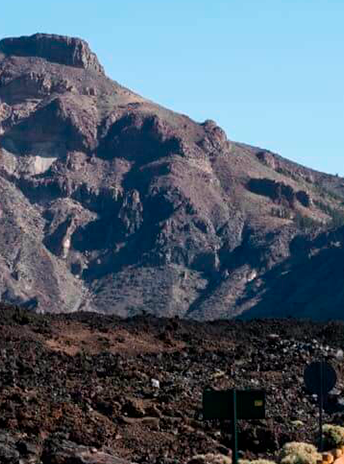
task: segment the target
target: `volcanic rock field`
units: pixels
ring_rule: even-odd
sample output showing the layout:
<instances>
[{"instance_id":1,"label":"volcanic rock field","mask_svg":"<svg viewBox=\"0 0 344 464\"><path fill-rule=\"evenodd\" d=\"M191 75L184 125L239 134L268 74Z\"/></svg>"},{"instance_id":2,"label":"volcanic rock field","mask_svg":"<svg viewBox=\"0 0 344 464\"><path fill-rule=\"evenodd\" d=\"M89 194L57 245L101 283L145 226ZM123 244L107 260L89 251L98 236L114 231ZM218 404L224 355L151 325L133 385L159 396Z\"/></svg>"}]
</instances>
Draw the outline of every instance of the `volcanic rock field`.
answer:
<instances>
[{"instance_id":1,"label":"volcanic rock field","mask_svg":"<svg viewBox=\"0 0 344 464\"><path fill-rule=\"evenodd\" d=\"M229 455L231 446L230 424L202 420L202 395L204 388L265 389L267 397L266 420L239 421L239 449L241 458L276 457L283 444L292 440L317 442L317 400L304 386L303 371L312 360L325 359L335 368L339 380L325 403L325 422L340 423L344 420L344 370L340 352L344 347L344 323L318 323L293 320L200 322L171 319L158 319L147 314L124 320L117 317L84 313L69 315L37 315L19 308L2 307L0 313L1 338L0 343L0 457L7 456L5 463L16 463L20 456L23 463L66 464L79 463L83 452L98 460L84 462L105 462L111 464L115 458L141 463L186 463L196 454L212 452Z\"/></svg>"}]
</instances>

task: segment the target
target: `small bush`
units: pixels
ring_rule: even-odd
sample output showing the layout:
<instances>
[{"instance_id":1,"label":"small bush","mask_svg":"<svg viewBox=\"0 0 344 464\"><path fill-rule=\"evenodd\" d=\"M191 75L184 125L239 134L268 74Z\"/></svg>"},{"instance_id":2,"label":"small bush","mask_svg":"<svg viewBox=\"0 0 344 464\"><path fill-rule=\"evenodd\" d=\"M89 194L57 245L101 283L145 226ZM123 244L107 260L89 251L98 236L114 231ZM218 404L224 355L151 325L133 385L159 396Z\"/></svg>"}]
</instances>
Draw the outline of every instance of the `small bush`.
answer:
<instances>
[{"instance_id":1,"label":"small bush","mask_svg":"<svg viewBox=\"0 0 344 464\"><path fill-rule=\"evenodd\" d=\"M319 229L322 225L322 223L308 216L304 216L297 212L294 218L294 222L297 228L301 230L302 231L313 231Z\"/></svg>"},{"instance_id":2,"label":"small bush","mask_svg":"<svg viewBox=\"0 0 344 464\"><path fill-rule=\"evenodd\" d=\"M330 226L334 228L338 228L343 226L344 224L344 212L341 210L333 210L331 214L331 221Z\"/></svg>"},{"instance_id":3,"label":"small bush","mask_svg":"<svg viewBox=\"0 0 344 464\"><path fill-rule=\"evenodd\" d=\"M204 455L197 455L191 458L192 459L188 461L188 464L231 464L232 462L231 458L227 456L220 454L216 454L208 453Z\"/></svg>"},{"instance_id":4,"label":"small bush","mask_svg":"<svg viewBox=\"0 0 344 464\"><path fill-rule=\"evenodd\" d=\"M330 216L331 220L328 224L328 227L333 228L338 228L343 226L344 224L344 212L342 208L334 208L331 206L320 201L315 200L314 203L319 209L327 215Z\"/></svg>"},{"instance_id":5,"label":"small bush","mask_svg":"<svg viewBox=\"0 0 344 464\"><path fill-rule=\"evenodd\" d=\"M343 445L344 445L344 427L339 426L337 425L327 424L323 426L324 445L326 449L331 449L339 447Z\"/></svg>"},{"instance_id":6,"label":"small bush","mask_svg":"<svg viewBox=\"0 0 344 464\"><path fill-rule=\"evenodd\" d=\"M299 429L303 428L304 427L304 423L300 420L295 420L291 422L291 425L296 428Z\"/></svg>"},{"instance_id":7,"label":"small bush","mask_svg":"<svg viewBox=\"0 0 344 464\"><path fill-rule=\"evenodd\" d=\"M317 450L315 446L311 444L299 442L291 442L284 445L280 453L280 464L316 464L317 460L321 460L321 454Z\"/></svg>"}]
</instances>

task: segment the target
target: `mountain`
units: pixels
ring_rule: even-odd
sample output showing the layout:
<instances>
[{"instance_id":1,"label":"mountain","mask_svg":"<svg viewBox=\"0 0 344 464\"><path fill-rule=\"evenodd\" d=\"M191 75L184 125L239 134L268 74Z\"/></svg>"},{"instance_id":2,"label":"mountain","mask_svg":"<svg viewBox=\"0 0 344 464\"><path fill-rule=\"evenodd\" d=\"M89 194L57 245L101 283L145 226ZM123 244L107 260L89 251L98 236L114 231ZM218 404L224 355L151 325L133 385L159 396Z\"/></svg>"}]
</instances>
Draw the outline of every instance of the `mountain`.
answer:
<instances>
[{"instance_id":1,"label":"mountain","mask_svg":"<svg viewBox=\"0 0 344 464\"><path fill-rule=\"evenodd\" d=\"M22 305L38 312L72 312L83 310L128 316L147 311L163 317L178 316L203 320L219 318L270 316L341 317L343 304L344 179L305 168L266 150L231 141L214 121L199 123L145 99L108 78L96 56L84 40L54 35L36 34L30 37L10 38L0 40L0 300Z\"/></svg>"}]
</instances>

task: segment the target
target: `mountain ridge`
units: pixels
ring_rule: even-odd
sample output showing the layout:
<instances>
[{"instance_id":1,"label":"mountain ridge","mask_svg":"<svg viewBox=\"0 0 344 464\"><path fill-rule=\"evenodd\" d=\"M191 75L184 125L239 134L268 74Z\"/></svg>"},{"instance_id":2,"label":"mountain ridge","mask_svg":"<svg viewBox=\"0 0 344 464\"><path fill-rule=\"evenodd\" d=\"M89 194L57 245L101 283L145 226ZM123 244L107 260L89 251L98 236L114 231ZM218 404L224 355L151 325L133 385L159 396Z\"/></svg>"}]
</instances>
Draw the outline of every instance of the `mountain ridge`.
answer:
<instances>
[{"instance_id":1,"label":"mountain ridge","mask_svg":"<svg viewBox=\"0 0 344 464\"><path fill-rule=\"evenodd\" d=\"M60 36L37 34L33 36L0 40L0 188L2 192L0 226L3 238L0 242L1 299L44 312L74 311L83 309L127 316L146 311L163 316L192 317L198 319L230 318L263 306L266 293L274 295L269 301L279 301L274 292L281 293L279 279L284 272L292 273L300 283L299 269L309 269L310 257L334 246L342 251L343 233L327 231L329 225L338 226L344 223L344 179L308 169L266 150L228 140L224 131L213 121L197 122L145 99L106 77L95 55L83 40ZM300 299L290 282L290 292L280 308L281 314L293 313L295 304L304 303L304 315L311 315L310 303ZM336 272L340 252L327 264ZM310 301L324 301L315 288ZM272 313L271 303L260 315ZM336 304L336 315L342 303L341 295ZM318 308L317 317L325 317Z\"/></svg>"}]
</instances>

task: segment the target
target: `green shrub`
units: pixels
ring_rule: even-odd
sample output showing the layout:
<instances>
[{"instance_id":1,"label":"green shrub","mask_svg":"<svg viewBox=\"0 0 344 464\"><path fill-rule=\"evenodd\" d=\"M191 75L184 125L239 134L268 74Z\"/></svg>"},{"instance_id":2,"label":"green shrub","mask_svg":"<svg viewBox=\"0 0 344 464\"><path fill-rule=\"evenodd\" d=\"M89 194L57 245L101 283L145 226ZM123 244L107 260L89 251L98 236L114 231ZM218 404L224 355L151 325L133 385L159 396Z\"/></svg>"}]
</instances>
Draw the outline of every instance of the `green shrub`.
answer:
<instances>
[{"instance_id":1,"label":"green shrub","mask_svg":"<svg viewBox=\"0 0 344 464\"><path fill-rule=\"evenodd\" d=\"M296 227L302 231L308 231L315 230L319 229L322 225L322 223L308 216L303 216L298 211L295 215L294 220Z\"/></svg>"},{"instance_id":2,"label":"green shrub","mask_svg":"<svg viewBox=\"0 0 344 464\"><path fill-rule=\"evenodd\" d=\"M344 427L339 426L337 425L327 424L323 426L324 445L326 449L331 449L339 447L343 445L344 445Z\"/></svg>"},{"instance_id":3,"label":"green shrub","mask_svg":"<svg viewBox=\"0 0 344 464\"><path fill-rule=\"evenodd\" d=\"M299 442L291 442L284 445L280 453L280 464L316 464L317 460L321 460L321 454L317 450L315 446L311 444Z\"/></svg>"},{"instance_id":4,"label":"green shrub","mask_svg":"<svg viewBox=\"0 0 344 464\"><path fill-rule=\"evenodd\" d=\"M336 228L340 227L344 225L344 210L341 208L334 208L331 206L320 201L314 200L314 204L323 212L329 216L330 216L331 220L328 224L328 227L332 228Z\"/></svg>"},{"instance_id":5,"label":"green shrub","mask_svg":"<svg viewBox=\"0 0 344 464\"><path fill-rule=\"evenodd\" d=\"M336 228L342 227L344 224L344 214L343 210L333 210L331 214L331 221L330 226Z\"/></svg>"}]
</instances>

